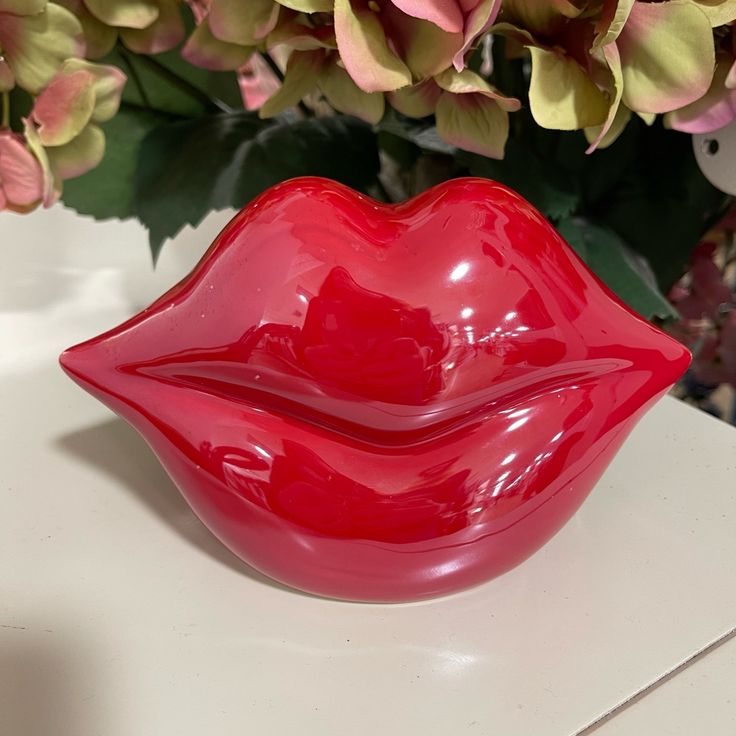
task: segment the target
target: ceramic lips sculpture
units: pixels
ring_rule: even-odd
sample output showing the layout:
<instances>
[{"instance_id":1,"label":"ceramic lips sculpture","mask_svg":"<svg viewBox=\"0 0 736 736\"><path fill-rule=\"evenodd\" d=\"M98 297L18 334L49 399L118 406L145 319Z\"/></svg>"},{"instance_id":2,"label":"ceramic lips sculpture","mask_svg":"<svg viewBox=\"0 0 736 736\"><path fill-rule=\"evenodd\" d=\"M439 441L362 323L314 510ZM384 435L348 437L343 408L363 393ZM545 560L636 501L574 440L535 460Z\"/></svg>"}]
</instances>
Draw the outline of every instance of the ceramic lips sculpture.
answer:
<instances>
[{"instance_id":1,"label":"ceramic lips sculpture","mask_svg":"<svg viewBox=\"0 0 736 736\"><path fill-rule=\"evenodd\" d=\"M545 543L580 506L640 416L680 377L690 360L686 349L632 312L601 284L540 214L512 190L486 180L466 179L445 183L404 204L387 207L331 181L309 178L277 185L246 207L225 229L189 277L125 324L63 353L61 363L72 378L134 426L144 436L195 512L221 541L252 566L286 584L326 596L365 601L403 601L441 595L485 581L515 566Z\"/></svg>"}]
</instances>

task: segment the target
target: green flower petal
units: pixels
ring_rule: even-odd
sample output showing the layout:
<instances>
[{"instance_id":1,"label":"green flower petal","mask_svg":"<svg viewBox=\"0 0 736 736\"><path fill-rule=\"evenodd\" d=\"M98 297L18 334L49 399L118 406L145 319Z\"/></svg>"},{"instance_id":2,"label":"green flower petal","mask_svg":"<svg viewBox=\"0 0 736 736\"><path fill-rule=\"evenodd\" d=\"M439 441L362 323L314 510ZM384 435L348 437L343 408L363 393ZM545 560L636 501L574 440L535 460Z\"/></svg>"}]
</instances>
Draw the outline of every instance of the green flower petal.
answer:
<instances>
[{"instance_id":1,"label":"green flower petal","mask_svg":"<svg viewBox=\"0 0 736 736\"><path fill-rule=\"evenodd\" d=\"M281 23L267 36L266 45L269 50L280 46L284 46L291 50L297 50L302 51L320 49L336 49L337 47L334 31L330 26L320 26L313 28L297 21L293 20L285 23Z\"/></svg>"},{"instance_id":2,"label":"green flower petal","mask_svg":"<svg viewBox=\"0 0 736 736\"><path fill-rule=\"evenodd\" d=\"M508 113L500 108L496 101L481 94L455 94L443 92L437 105L436 111L437 131L444 140L464 150L497 159L502 159L509 130Z\"/></svg>"},{"instance_id":3,"label":"green flower petal","mask_svg":"<svg viewBox=\"0 0 736 736\"><path fill-rule=\"evenodd\" d=\"M707 94L685 107L666 114L664 120L665 127L693 134L712 132L720 129L732 122L736 117L736 92L728 88L725 83L730 69L733 63L733 58L724 54L719 57L712 84Z\"/></svg>"},{"instance_id":4,"label":"green flower petal","mask_svg":"<svg viewBox=\"0 0 736 736\"><path fill-rule=\"evenodd\" d=\"M81 23L86 43L86 57L94 59L104 56L112 50L118 37L117 29L108 26L91 14L82 0L56 0L57 4L61 5L73 13Z\"/></svg>"},{"instance_id":5,"label":"green flower petal","mask_svg":"<svg viewBox=\"0 0 736 736\"><path fill-rule=\"evenodd\" d=\"M141 29L150 26L159 16L159 7L156 0L84 0L89 11L100 21L110 26Z\"/></svg>"},{"instance_id":6,"label":"green flower petal","mask_svg":"<svg viewBox=\"0 0 736 736\"><path fill-rule=\"evenodd\" d=\"M624 83L623 100L628 107L637 112L662 113L682 107L704 95L709 88L715 66L715 57L713 35L709 20L699 8L687 0L673 0L663 3L636 2L617 42L621 57Z\"/></svg>"},{"instance_id":7,"label":"green flower petal","mask_svg":"<svg viewBox=\"0 0 736 736\"><path fill-rule=\"evenodd\" d=\"M498 34L512 39L523 46L537 46L544 47L544 44L538 43L533 35L525 29L511 23L505 22L499 22L490 27L489 32L492 34Z\"/></svg>"},{"instance_id":8,"label":"green flower petal","mask_svg":"<svg viewBox=\"0 0 736 736\"><path fill-rule=\"evenodd\" d=\"M721 26L736 20L736 0L692 0L697 6L708 18L712 27Z\"/></svg>"},{"instance_id":9,"label":"green flower petal","mask_svg":"<svg viewBox=\"0 0 736 736\"><path fill-rule=\"evenodd\" d=\"M64 145L74 139L90 122L95 105L94 78L89 72L81 70L68 74L61 74L54 78L36 99L33 108L32 117L37 126L40 143L45 147Z\"/></svg>"},{"instance_id":10,"label":"green flower petal","mask_svg":"<svg viewBox=\"0 0 736 736\"><path fill-rule=\"evenodd\" d=\"M468 69L458 72L453 67L435 77L435 82L444 90L456 94L468 94L477 93L495 101L504 111L518 111L522 105L518 99L505 96L493 87L476 73Z\"/></svg>"},{"instance_id":11,"label":"green flower petal","mask_svg":"<svg viewBox=\"0 0 736 736\"><path fill-rule=\"evenodd\" d=\"M437 103L441 95L441 90L433 79L429 79L418 84L387 93L388 99L392 107L401 113L412 118L422 118L434 114Z\"/></svg>"},{"instance_id":12,"label":"green flower petal","mask_svg":"<svg viewBox=\"0 0 736 736\"><path fill-rule=\"evenodd\" d=\"M736 89L736 60L734 60L730 68L727 73L725 80L725 86L729 89Z\"/></svg>"},{"instance_id":13,"label":"green flower petal","mask_svg":"<svg viewBox=\"0 0 736 736\"><path fill-rule=\"evenodd\" d=\"M609 105L604 95L574 60L543 49L532 47L530 51L532 56L532 69L529 93L531 111L536 122L545 129L575 130L604 124L608 115Z\"/></svg>"},{"instance_id":14,"label":"green flower petal","mask_svg":"<svg viewBox=\"0 0 736 736\"><path fill-rule=\"evenodd\" d=\"M33 94L38 94L49 82L67 58L84 55L84 40L81 24L72 13L56 4L50 3L44 13L25 17L19 17L0 15L0 45L19 86Z\"/></svg>"},{"instance_id":15,"label":"green flower petal","mask_svg":"<svg viewBox=\"0 0 736 736\"><path fill-rule=\"evenodd\" d=\"M57 181L52 171L46 149L42 146L37 132L35 127L30 120L24 118L24 135L29 149L37 159L41 167L43 175L43 195L42 200L44 207L48 208L54 204L59 199L61 192L61 182Z\"/></svg>"},{"instance_id":16,"label":"green flower petal","mask_svg":"<svg viewBox=\"0 0 736 736\"><path fill-rule=\"evenodd\" d=\"M501 12L501 22L517 25L529 30L532 34L553 35L568 19L577 17L583 11L574 4L568 0L503 0Z\"/></svg>"},{"instance_id":17,"label":"green flower petal","mask_svg":"<svg viewBox=\"0 0 736 736\"><path fill-rule=\"evenodd\" d=\"M619 114L621 107L621 102L623 91L623 78L619 52L615 42L593 52L595 57L602 56L602 61L606 64L610 74L610 87L611 101L606 119L601 126L585 127L585 134L590 144L586 152L590 154L599 147L605 147L615 140L623 129L623 127L614 131L613 128L617 128L623 123L624 127L630 115Z\"/></svg>"},{"instance_id":18,"label":"green flower petal","mask_svg":"<svg viewBox=\"0 0 736 736\"><path fill-rule=\"evenodd\" d=\"M412 80L411 72L401 59L390 49L385 33L376 13L366 9L353 9L350 0L335 0L335 31L341 57L349 74L362 90L368 92L391 91L410 84Z\"/></svg>"},{"instance_id":19,"label":"green flower petal","mask_svg":"<svg viewBox=\"0 0 736 736\"><path fill-rule=\"evenodd\" d=\"M88 125L83 132L67 145L46 150L51 168L58 180L64 180L80 176L99 165L105 153L105 137L103 131L95 125Z\"/></svg>"},{"instance_id":20,"label":"green flower petal","mask_svg":"<svg viewBox=\"0 0 736 736\"><path fill-rule=\"evenodd\" d=\"M355 116L371 124L377 124L382 118L385 111L385 99L383 93L366 93L357 86L345 69L341 68L336 62L325 67L319 79L319 87L333 108L342 113Z\"/></svg>"},{"instance_id":21,"label":"green flower petal","mask_svg":"<svg viewBox=\"0 0 736 736\"><path fill-rule=\"evenodd\" d=\"M590 154L593 150L604 149L610 146L622 133L631 118L632 112L623 105L619 105L614 116L607 124L607 126L602 135L600 126L585 129L584 133L590 145L586 152Z\"/></svg>"},{"instance_id":22,"label":"green flower petal","mask_svg":"<svg viewBox=\"0 0 736 736\"><path fill-rule=\"evenodd\" d=\"M7 13L21 16L25 16L43 12L46 8L47 4L47 0L0 0L0 13Z\"/></svg>"},{"instance_id":23,"label":"green flower petal","mask_svg":"<svg viewBox=\"0 0 736 736\"><path fill-rule=\"evenodd\" d=\"M427 21L408 16L390 7L384 11L390 23L393 41L399 54L411 71L414 80L419 81L432 77L445 69L452 64L455 57L464 46L464 36L462 32L450 33Z\"/></svg>"},{"instance_id":24,"label":"green flower petal","mask_svg":"<svg viewBox=\"0 0 736 736\"><path fill-rule=\"evenodd\" d=\"M208 22L206 18L194 31L187 41L181 52L183 57L191 63L202 68L218 71L230 71L239 69L250 57L254 50L253 48L224 42L214 37L210 30Z\"/></svg>"},{"instance_id":25,"label":"green flower petal","mask_svg":"<svg viewBox=\"0 0 736 736\"><path fill-rule=\"evenodd\" d=\"M308 13L323 12L331 12L333 9L333 0L275 0L281 5L296 11Z\"/></svg>"},{"instance_id":26,"label":"green flower petal","mask_svg":"<svg viewBox=\"0 0 736 736\"><path fill-rule=\"evenodd\" d=\"M604 46L611 43L617 39L621 32L627 20L635 1L636 0L604 0L603 6L599 20L595 23L596 37L594 41L594 46Z\"/></svg>"},{"instance_id":27,"label":"green flower petal","mask_svg":"<svg viewBox=\"0 0 736 736\"><path fill-rule=\"evenodd\" d=\"M254 45L258 41L265 38L276 26L279 13L279 5L272 0L212 0L208 18L212 34L221 41L244 46Z\"/></svg>"},{"instance_id":28,"label":"green flower petal","mask_svg":"<svg viewBox=\"0 0 736 736\"><path fill-rule=\"evenodd\" d=\"M315 51L293 52L288 61L283 83L280 87L262 106L259 112L261 118L270 118L296 105L306 96L316 89L320 71L324 60L324 52L320 50Z\"/></svg>"},{"instance_id":29,"label":"green flower petal","mask_svg":"<svg viewBox=\"0 0 736 736\"><path fill-rule=\"evenodd\" d=\"M96 64L79 59L70 59L65 62L62 69L62 74L73 74L79 71L84 71L92 76L92 88L94 95L94 107L91 117L92 122L104 122L109 120L117 114L120 105L121 97L127 79L125 74L116 66Z\"/></svg>"},{"instance_id":30,"label":"green flower petal","mask_svg":"<svg viewBox=\"0 0 736 736\"><path fill-rule=\"evenodd\" d=\"M464 38L463 45L456 55L453 61L455 68L459 71L464 68L466 55L478 38L488 30L497 17L502 0L478 0L466 16L463 32Z\"/></svg>"},{"instance_id":31,"label":"green flower petal","mask_svg":"<svg viewBox=\"0 0 736 736\"><path fill-rule=\"evenodd\" d=\"M173 49L184 40L186 32L178 0L159 0L160 13L156 21L145 29L121 29L120 36L126 47L139 54L157 54Z\"/></svg>"}]
</instances>

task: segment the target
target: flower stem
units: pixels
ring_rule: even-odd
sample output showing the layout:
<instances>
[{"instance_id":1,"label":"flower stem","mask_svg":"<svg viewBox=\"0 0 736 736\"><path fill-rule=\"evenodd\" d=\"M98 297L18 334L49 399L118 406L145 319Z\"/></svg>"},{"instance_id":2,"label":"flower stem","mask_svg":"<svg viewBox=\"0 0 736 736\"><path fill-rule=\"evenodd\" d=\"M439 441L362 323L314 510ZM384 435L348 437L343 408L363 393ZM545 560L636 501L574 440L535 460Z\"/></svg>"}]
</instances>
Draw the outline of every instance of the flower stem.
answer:
<instances>
[{"instance_id":1,"label":"flower stem","mask_svg":"<svg viewBox=\"0 0 736 736\"><path fill-rule=\"evenodd\" d=\"M261 53L261 57L262 57L278 80L283 83L284 79L284 75L271 56L267 53Z\"/></svg>"},{"instance_id":2,"label":"flower stem","mask_svg":"<svg viewBox=\"0 0 736 736\"><path fill-rule=\"evenodd\" d=\"M4 91L2 94L2 119L0 125L0 127L5 128L10 128L10 96L8 91Z\"/></svg>"},{"instance_id":3,"label":"flower stem","mask_svg":"<svg viewBox=\"0 0 736 736\"><path fill-rule=\"evenodd\" d=\"M122 59L125 64L131 78L140 96L144 106L150 110L153 110L152 106L148 97L146 91L139 74L129 55L121 47L119 51Z\"/></svg>"}]
</instances>

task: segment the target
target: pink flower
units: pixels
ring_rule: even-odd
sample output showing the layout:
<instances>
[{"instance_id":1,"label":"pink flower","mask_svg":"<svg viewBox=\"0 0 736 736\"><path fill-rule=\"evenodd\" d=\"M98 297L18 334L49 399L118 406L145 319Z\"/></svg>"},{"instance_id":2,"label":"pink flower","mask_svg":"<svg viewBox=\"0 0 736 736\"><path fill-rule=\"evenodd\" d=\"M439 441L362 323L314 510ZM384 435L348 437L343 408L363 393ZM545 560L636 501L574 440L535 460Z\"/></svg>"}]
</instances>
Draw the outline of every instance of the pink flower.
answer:
<instances>
[{"instance_id":1,"label":"pink flower","mask_svg":"<svg viewBox=\"0 0 736 736\"><path fill-rule=\"evenodd\" d=\"M733 57L724 54L719 56L715 72L710 88L704 96L686 106L668 114L665 118L665 124L669 127L679 131L693 134L713 132L724 127L736 119L736 79L730 79L736 66Z\"/></svg>"},{"instance_id":2,"label":"pink flower","mask_svg":"<svg viewBox=\"0 0 736 736\"><path fill-rule=\"evenodd\" d=\"M272 95L279 89L279 82L265 61L259 55L255 55L238 71L238 80L245 108L249 110L259 109L265 102Z\"/></svg>"},{"instance_id":3,"label":"pink flower","mask_svg":"<svg viewBox=\"0 0 736 736\"><path fill-rule=\"evenodd\" d=\"M49 82L65 59L84 54L85 46L82 28L78 19L68 10L55 3L48 3L44 0L0 0L0 56L3 60L3 67L0 72L4 89L16 84L35 95Z\"/></svg>"},{"instance_id":4,"label":"pink flower","mask_svg":"<svg viewBox=\"0 0 736 736\"><path fill-rule=\"evenodd\" d=\"M438 74L454 63L458 71L464 68L465 54L477 38L495 21L501 0L380 0L335 0L335 30L340 56L349 74L360 88L367 92L392 91Z\"/></svg>"},{"instance_id":5,"label":"pink flower","mask_svg":"<svg viewBox=\"0 0 736 736\"><path fill-rule=\"evenodd\" d=\"M726 382L736 387L736 295L724 279L724 274L714 260L718 248L714 242L704 241L697 246L691 259L689 278L677 284L670 293L670 297L681 315L681 319L669 328L670 332L694 352L692 371L698 382L713 385Z\"/></svg>"},{"instance_id":6,"label":"pink flower","mask_svg":"<svg viewBox=\"0 0 736 736\"><path fill-rule=\"evenodd\" d=\"M43 193L43 175L41 167L38 161L31 153L25 145L21 136L15 134L8 130L1 130L0 135L0 211L7 209L18 211L26 211L32 208L41 200Z\"/></svg>"},{"instance_id":7,"label":"pink flower","mask_svg":"<svg viewBox=\"0 0 736 736\"><path fill-rule=\"evenodd\" d=\"M393 4L409 16L429 21L444 30L452 33L463 32L463 46L454 57L454 64L458 72L464 68L464 55L478 36L485 32L494 22L500 10L501 0L392 0Z\"/></svg>"}]
</instances>

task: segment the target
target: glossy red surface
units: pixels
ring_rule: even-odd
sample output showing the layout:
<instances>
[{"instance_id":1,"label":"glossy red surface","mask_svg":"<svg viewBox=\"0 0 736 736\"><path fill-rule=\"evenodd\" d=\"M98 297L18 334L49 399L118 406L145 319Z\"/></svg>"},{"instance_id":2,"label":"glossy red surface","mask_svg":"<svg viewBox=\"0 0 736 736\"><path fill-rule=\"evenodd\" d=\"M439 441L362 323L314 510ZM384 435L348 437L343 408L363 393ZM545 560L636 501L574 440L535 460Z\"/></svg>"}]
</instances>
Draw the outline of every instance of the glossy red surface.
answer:
<instances>
[{"instance_id":1,"label":"glossy red surface","mask_svg":"<svg viewBox=\"0 0 736 736\"><path fill-rule=\"evenodd\" d=\"M189 277L140 314L114 330L65 352L60 359L69 375L141 431L201 520L237 555L269 576L301 589L349 600L400 601L440 595L484 581L513 567L545 543L577 510L640 415L685 371L690 357L685 348L633 313L599 283L541 215L516 193L484 179L452 180L398 207L382 205L332 182L302 178L277 186L253 202L229 224Z\"/></svg>"}]
</instances>

